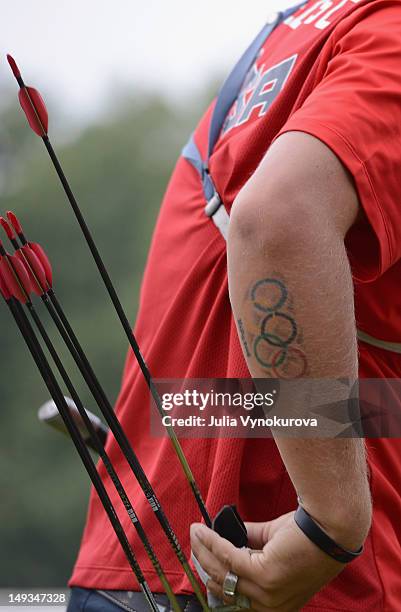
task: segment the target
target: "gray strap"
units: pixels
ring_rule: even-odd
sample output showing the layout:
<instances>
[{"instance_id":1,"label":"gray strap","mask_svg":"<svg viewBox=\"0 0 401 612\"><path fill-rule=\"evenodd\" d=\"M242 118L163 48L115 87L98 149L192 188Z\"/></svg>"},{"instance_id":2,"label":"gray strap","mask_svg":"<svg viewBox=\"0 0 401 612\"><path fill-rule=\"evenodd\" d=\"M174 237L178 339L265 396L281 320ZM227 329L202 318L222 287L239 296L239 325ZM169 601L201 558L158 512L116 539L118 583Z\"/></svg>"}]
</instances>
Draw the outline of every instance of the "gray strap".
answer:
<instances>
[{"instance_id":1,"label":"gray strap","mask_svg":"<svg viewBox=\"0 0 401 612\"><path fill-rule=\"evenodd\" d=\"M265 25L235 66L224 83L217 98L210 125L208 147L207 162L210 157L217 141L224 121L227 114L237 97L246 74L254 62L259 51L263 43L283 19L283 13L276 13L273 20ZM295 7L295 10L300 7Z\"/></svg>"},{"instance_id":2,"label":"gray strap","mask_svg":"<svg viewBox=\"0 0 401 612\"><path fill-rule=\"evenodd\" d=\"M215 188L209 173L205 166L198 148L195 143L193 136L192 136L185 146L182 152L183 157L196 169L200 176L206 201L205 210L205 214L212 219L218 229L226 241L228 234L229 216Z\"/></svg>"},{"instance_id":3,"label":"gray strap","mask_svg":"<svg viewBox=\"0 0 401 612\"><path fill-rule=\"evenodd\" d=\"M207 168L203 161L199 150L194 140L193 134L182 150L182 155L198 172L202 182L205 198L208 202L213 197L216 191Z\"/></svg>"},{"instance_id":4,"label":"gray strap","mask_svg":"<svg viewBox=\"0 0 401 612\"><path fill-rule=\"evenodd\" d=\"M401 354L401 343L382 340L371 336L361 330L357 330L357 335L359 340L363 342L382 349L400 354Z\"/></svg>"},{"instance_id":5,"label":"gray strap","mask_svg":"<svg viewBox=\"0 0 401 612\"><path fill-rule=\"evenodd\" d=\"M207 164L218 138L227 114L238 95L245 77L253 64L264 42L279 24L305 4L307 0L301 0L303 1L282 11L273 14L234 67L224 83L219 93L210 123L208 149L206 164Z\"/></svg>"},{"instance_id":6,"label":"gray strap","mask_svg":"<svg viewBox=\"0 0 401 612\"><path fill-rule=\"evenodd\" d=\"M213 216L211 217L216 226L219 230L226 242L228 237L229 221L229 216L224 206L220 206Z\"/></svg>"},{"instance_id":7,"label":"gray strap","mask_svg":"<svg viewBox=\"0 0 401 612\"><path fill-rule=\"evenodd\" d=\"M211 218L226 240L227 238L229 217L214 185L208 169L209 159L220 133L226 115L237 97L246 74L252 65L264 41L282 21L295 12L304 4L306 0L302 0L302 2L274 15L265 25L237 63L223 85L218 96L210 124L208 140L208 149L206 158L204 161L192 136L181 152L183 156L199 173L202 183L206 201L205 214Z\"/></svg>"}]
</instances>

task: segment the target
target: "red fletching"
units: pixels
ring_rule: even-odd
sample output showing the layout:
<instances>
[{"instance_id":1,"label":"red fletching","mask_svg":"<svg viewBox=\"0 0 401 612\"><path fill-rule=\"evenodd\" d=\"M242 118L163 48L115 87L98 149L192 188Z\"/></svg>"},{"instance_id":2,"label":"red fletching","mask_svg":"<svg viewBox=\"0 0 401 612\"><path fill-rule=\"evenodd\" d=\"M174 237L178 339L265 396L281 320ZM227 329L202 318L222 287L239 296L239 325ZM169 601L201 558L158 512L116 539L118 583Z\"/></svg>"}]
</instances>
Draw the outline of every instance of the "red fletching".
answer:
<instances>
[{"instance_id":1,"label":"red fletching","mask_svg":"<svg viewBox=\"0 0 401 612\"><path fill-rule=\"evenodd\" d=\"M37 295L41 296L46 292L47 286L47 281L45 272L38 257L32 249L27 245L25 245L15 254L24 266L30 278L31 285L32 289Z\"/></svg>"},{"instance_id":2,"label":"red fletching","mask_svg":"<svg viewBox=\"0 0 401 612\"><path fill-rule=\"evenodd\" d=\"M11 294L8 289L7 285L4 280L0 270L0 291L6 301L7 301L12 297Z\"/></svg>"},{"instance_id":3,"label":"red fletching","mask_svg":"<svg viewBox=\"0 0 401 612\"><path fill-rule=\"evenodd\" d=\"M23 234L23 230L18 218L17 217L12 211L7 211L7 217L17 234Z\"/></svg>"},{"instance_id":4,"label":"red fletching","mask_svg":"<svg viewBox=\"0 0 401 612\"><path fill-rule=\"evenodd\" d=\"M48 258L43 248L39 244L30 242L26 250L23 249L29 260L29 254L32 252L39 262L42 272L38 271L38 279L40 280L44 277L39 276L44 272L47 283L51 288L53 282L52 267ZM11 211L7 211L7 217L17 234L23 234L23 228L17 216ZM46 282L41 285L46 288ZM38 263L34 261L34 266Z\"/></svg>"},{"instance_id":5,"label":"red fletching","mask_svg":"<svg viewBox=\"0 0 401 612\"><path fill-rule=\"evenodd\" d=\"M52 267L50 262L44 250L39 243L28 243L30 248L35 254L39 260L45 273L46 279L49 286L52 287L53 279L52 271Z\"/></svg>"},{"instance_id":6,"label":"red fletching","mask_svg":"<svg viewBox=\"0 0 401 612\"><path fill-rule=\"evenodd\" d=\"M27 117L30 126L35 133L42 137L47 135L48 127L48 113L44 102L39 92L34 88L26 86L22 79L21 74L15 61L10 55L7 55L7 59L13 73L20 87L19 96L20 103Z\"/></svg>"},{"instance_id":7,"label":"red fletching","mask_svg":"<svg viewBox=\"0 0 401 612\"><path fill-rule=\"evenodd\" d=\"M24 267L18 259L8 254L8 257L12 262L18 276L19 282L17 281L16 276L11 268L9 263L6 257L2 257L0 264L0 272L10 294L23 304L26 304L31 287L30 286L30 279ZM23 286L24 290L22 289L21 285Z\"/></svg>"},{"instance_id":8,"label":"red fletching","mask_svg":"<svg viewBox=\"0 0 401 612\"><path fill-rule=\"evenodd\" d=\"M7 60L16 79L20 78L21 76L21 74L15 61L13 57L9 54L7 54Z\"/></svg>"},{"instance_id":9,"label":"red fletching","mask_svg":"<svg viewBox=\"0 0 401 612\"><path fill-rule=\"evenodd\" d=\"M15 271L15 273L18 278L18 282L22 287L28 295L33 291L33 286L32 288L31 280L24 264L23 265L15 253L12 255L8 255L9 260L11 260L12 265Z\"/></svg>"},{"instance_id":10,"label":"red fletching","mask_svg":"<svg viewBox=\"0 0 401 612\"><path fill-rule=\"evenodd\" d=\"M18 275L20 282L25 289L26 289L29 293L31 289L30 285L29 276L26 271L25 266L21 264L16 254L11 255L7 253L7 256L10 261L11 265L14 267L16 275Z\"/></svg>"},{"instance_id":11,"label":"red fletching","mask_svg":"<svg viewBox=\"0 0 401 612\"><path fill-rule=\"evenodd\" d=\"M12 227L10 227L9 223L2 217L0 217L0 223L7 235L10 240L13 240L15 237Z\"/></svg>"},{"instance_id":12,"label":"red fletching","mask_svg":"<svg viewBox=\"0 0 401 612\"><path fill-rule=\"evenodd\" d=\"M19 92L19 100L28 120L29 125L35 133L41 137L47 135L48 127L48 113L44 102L39 92L35 89L31 87L22 87Z\"/></svg>"}]
</instances>

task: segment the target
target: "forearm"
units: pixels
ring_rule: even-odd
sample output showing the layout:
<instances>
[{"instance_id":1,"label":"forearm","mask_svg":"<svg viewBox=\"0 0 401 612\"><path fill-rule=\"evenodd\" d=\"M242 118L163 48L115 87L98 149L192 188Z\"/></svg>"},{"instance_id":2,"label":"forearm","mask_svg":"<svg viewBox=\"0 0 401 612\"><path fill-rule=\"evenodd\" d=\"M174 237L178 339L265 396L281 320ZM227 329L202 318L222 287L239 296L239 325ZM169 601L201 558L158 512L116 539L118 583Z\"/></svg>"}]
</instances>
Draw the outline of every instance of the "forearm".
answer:
<instances>
[{"instance_id":1,"label":"forearm","mask_svg":"<svg viewBox=\"0 0 401 612\"><path fill-rule=\"evenodd\" d=\"M233 215L228 243L228 262L230 297L249 370L254 378L272 377L293 378L300 376L314 378L357 378L357 351L352 279L341 232L313 215L308 218L308 209L300 208L300 216L293 219L289 228L285 211L286 201L276 206L282 213L272 215L271 223L247 223ZM370 506L364 444L360 439L302 439L276 437L276 442L293 484L305 507L344 546L351 548L358 546L366 535L370 518ZM251 200L254 192L251 187L240 197Z\"/></svg>"}]
</instances>

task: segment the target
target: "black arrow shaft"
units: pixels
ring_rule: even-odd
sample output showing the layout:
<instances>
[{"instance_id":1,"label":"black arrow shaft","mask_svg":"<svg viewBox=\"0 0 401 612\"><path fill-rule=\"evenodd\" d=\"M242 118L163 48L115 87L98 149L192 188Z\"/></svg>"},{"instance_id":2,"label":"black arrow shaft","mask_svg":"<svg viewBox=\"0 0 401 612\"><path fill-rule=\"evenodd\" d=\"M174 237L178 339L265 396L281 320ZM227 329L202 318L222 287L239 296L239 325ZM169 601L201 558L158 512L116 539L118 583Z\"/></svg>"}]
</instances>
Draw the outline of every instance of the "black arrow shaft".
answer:
<instances>
[{"instance_id":1,"label":"black arrow shaft","mask_svg":"<svg viewBox=\"0 0 401 612\"><path fill-rule=\"evenodd\" d=\"M150 588L145 579L133 552L111 501L83 439L70 414L62 392L45 356L33 329L28 320L20 304L12 297L7 303L18 327L23 337L45 383L58 409L69 432L72 440L106 512L121 546L142 590L151 610L155 612L160 612Z\"/></svg>"},{"instance_id":2,"label":"black arrow shaft","mask_svg":"<svg viewBox=\"0 0 401 612\"><path fill-rule=\"evenodd\" d=\"M95 243L66 177L55 152L47 135L42 138L74 213L90 250L96 265L116 311L125 333L160 414L163 418L165 415L160 396L152 380L150 372L142 355L134 334L116 291ZM193 493L202 515L207 525L211 528L212 522L198 486L173 428L169 425L166 429Z\"/></svg>"},{"instance_id":3,"label":"black arrow shaft","mask_svg":"<svg viewBox=\"0 0 401 612\"><path fill-rule=\"evenodd\" d=\"M188 578L200 603L205 611L208 608L201 590L175 533L171 526L158 498L143 469L141 464L128 439L101 385L66 316L52 289L42 298L57 328L82 375L124 455L134 475L142 489L154 513ZM49 295L51 303L47 300Z\"/></svg>"},{"instance_id":4,"label":"black arrow shaft","mask_svg":"<svg viewBox=\"0 0 401 612\"><path fill-rule=\"evenodd\" d=\"M172 589L142 525L123 486L99 437L89 418L77 392L60 359L57 352L40 319L32 303L28 303L28 308L38 330L76 406L78 411L81 416L99 454L133 525L136 530L150 560L165 590L173 609L177 612L181 612L180 608Z\"/></svg>"},{"instance_id":5,"label":"black arrow shaft","mask_svg":"<svg viewBox=\"0 0 401 612\"><path fill-rule=\"evenodd\" d=\"M42 295L42 299L59 332L108 424L128 463L132 471L143 491L171 546L186 574L203 609L207 611L208 607L202 592L175 533L170 524L137 456L134 451L97 377L56 296L52 288ZM26 263L34 275L34 271L24 253L22 252ZM12 261L8 260L9 264L13 267ZM29 303L30 309L33 304ZM36 280L40 283L35 274ZM17 278L17 274L14 269ZM83 408L86 417L86 413Z\"/></svg>"}]
</instances>

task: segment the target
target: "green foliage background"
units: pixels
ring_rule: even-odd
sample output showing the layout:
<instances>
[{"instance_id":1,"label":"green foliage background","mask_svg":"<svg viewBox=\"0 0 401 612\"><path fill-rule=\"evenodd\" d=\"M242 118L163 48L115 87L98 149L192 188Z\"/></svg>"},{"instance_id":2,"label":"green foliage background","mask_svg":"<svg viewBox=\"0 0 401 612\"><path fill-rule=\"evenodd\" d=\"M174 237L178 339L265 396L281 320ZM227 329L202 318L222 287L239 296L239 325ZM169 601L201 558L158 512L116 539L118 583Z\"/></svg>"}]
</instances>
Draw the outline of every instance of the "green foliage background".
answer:
<instances>
[{"instance_id":1,"label":"green foliage background","mask_svg":"<svg viewBox=\"0 0 401 612\"><path fill-rule=\"evenodd\" d=\"M0 587L59 586L66 584L78 548L86 510L89 487L88 480L69 439L39 423L36 410L49 397L5 304L0 305ZM176 159L206 101L196 100L179 109L158 97L143 94L139 102L128 101L116 111L80 132L66 144L60 144L56 135L53 143L129 316L134 321L140 284L152 231L165 187ZM42 144L29 129L16 100L13 96L0 110L0 213L12 209L20 216L28 238L45 246L53 264L56 291L99 377L112 401L117 396L127 344L86 246ZM70 361L66 358L82 398L90 410L94 408L90 397ZM38 304L53 338L57 336L44 310ZM67 355L58 342L62 356Z\"/></svg>"}]
</instances>

